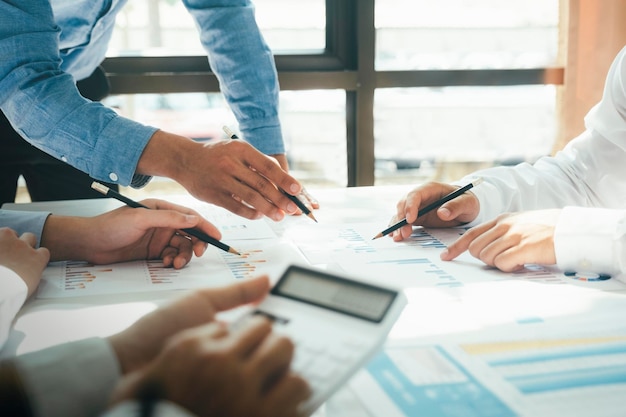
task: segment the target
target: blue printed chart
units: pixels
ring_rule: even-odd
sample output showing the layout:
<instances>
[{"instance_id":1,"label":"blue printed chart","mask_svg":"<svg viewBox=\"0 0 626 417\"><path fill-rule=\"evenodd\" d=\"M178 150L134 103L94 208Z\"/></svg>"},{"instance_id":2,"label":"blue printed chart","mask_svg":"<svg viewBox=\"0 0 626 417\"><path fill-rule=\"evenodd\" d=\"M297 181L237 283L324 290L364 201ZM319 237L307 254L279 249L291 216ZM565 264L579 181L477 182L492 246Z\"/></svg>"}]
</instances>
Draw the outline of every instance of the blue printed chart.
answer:
<instances>
[{"instance_id":1,"label":"blue printed chart","mask_svg":"<svg viewBox=\"0 0 626 417\"><path fill-rule=\"evenodd\" d=\"M379 354L350 382L350 386L372 415L391 417L427 416L434 417L505 417L593 416L615 417L624 415L623 400L626 396L626 335L601 337L534 340L462 345L429 345L389 348Z\"/></svg>"}]
</instances>

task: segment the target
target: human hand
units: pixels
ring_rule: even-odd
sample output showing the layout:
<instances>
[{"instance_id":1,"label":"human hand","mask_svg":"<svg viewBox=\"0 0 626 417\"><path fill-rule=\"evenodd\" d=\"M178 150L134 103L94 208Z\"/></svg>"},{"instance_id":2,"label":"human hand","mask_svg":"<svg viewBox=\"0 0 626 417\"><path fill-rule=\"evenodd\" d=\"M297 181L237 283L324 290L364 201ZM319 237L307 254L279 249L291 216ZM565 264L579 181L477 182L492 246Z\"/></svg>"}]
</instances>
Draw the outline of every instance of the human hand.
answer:
<instances>
[{"instance_id":1,"label":"human hand","mask_svg":"<svg viewBox=\"0 0 626 417\"><path fill-rule=\"evenodd\" d=\"M556 263L556 258L554 246L554 231L561 209L550 209L515 213L505 213L493 220L471 228L445 250L441 255L441 259L445 261L454 259L466 250L469 250L470 254L488 264L506 272L510 272L522 269L524 265L529 263L545 265L552 265Z\"/></svg>"},{"instance_id":2,"label":"human hand","mask_svg":"<svg viewBox=\"0 0 626 417\"><path fill-rule=\"evenodd\" d=\"M142 367L153 359L160 352L168 338L183 330L208 323L214 320L217 312L234 308L246 304L259 302L266 296L270 286L268 276L262 276L258 278L245 280L228 286L216 288L209 288L193 291L173 302L154 311L140 319L127 329L108 338L115 351L123 373L127 373Z\"/></svg>"},{"instance_id":3,"label":"human hand","mask_svg":"<svg viewBox=\"0 0 626 417\"><path fill-rule=\"evenodd\" d=\"M314 197L303 187L302 187L300 192L297 196L310 210L319 209L320 205L318 200ZM285 154L275 154L270 156L276 160L276 161L281 167L285 172L289 172L289 167L287 158ZM294 214L302 214L302 212L299 208Z\"/></svg>"},{"instance_id":4,"label":"human hand","mask_svg":"<svg viewBox=\"0 0 626 417\"><path fill-rule=\"evenodd\" d=\"M25 233L18 237L17 233L13 230L9 228L4 227L0 229L0 264L14 271L26 283L28 290L28 296L32 295L36 289L41 279L41 275L49 260L50 254L47 248L41 247L35 250L36 242L36 237L31 233Z\"/></svg>"},{"instance_id":5,"label":"human hand","mask_svg":"<svg viewBox=\"0 0 626 417\"><path fill-rule=\"evenodd\" d=\"M406 218L408 224L391 233L391 237L396 241L400 241L409 237L412 233L412 225L419 225L430 227L452 227L472 221L477 217L480 208L478 200L473 193L467 192L445 203L438 208L418 218L417 216L419 209L437 200L454 191L460 187L438 182L429 182L412 190L396 204L397 213L392 220L392 224L402 219Z\"/></svg>"},{"instance_id":6,"label":"human hand","mask_svg":"<svg viewBox=\"0 0 626 417\"><path fill-rule=\"evenodd\" d=\"M285 213L297 212L297 206L279 191L278 187L293 195L298 194L302 186L278 165L273 158L266 156L244 141L234 140L214 143L200 144L188 138L157 130L142 153L136 172L141 174L166 176L179 182L196 198L221 206L238 215L251 219L255 219L265 215L276 221L283 220Z\"/></svg>"},{"instance_id":7,"label":"human hand","mask_svg":"<svg viewBox=\"0 0 626 417\"><path fill-rule=\"evenodd\" d=\"M155 387L161 397L181 406L198 416L261 417L297 416L298 405L310 395L310 389L304 379L288 371L295 347L287 338L273 334L270 322L266 318L255 317L234 331L219 323L212 323L184 331L172 337L157 358L146 367L124 378L114 392L113 403L136 397L148 386Z\"/></svg>"},{"instance_id":8,"label":"human hand","mask_svg":"<svg viewBox=\"0 0 626 417\"><path fill-rule=\"evenodd\" d=\"M178 231L185 228L196 228L219 240L221 236L220 231L195 211L191 209L161 200L149 199L142 201L142 204L155 210L139 208L121 207L95 217L77 217L49 216L42 236L42 244L50 248L53 260L69 259L84 260L100 264L142 259L162 259L165 266L172 266L176 268L182 268L190 261L193 253L200 257L204 253L207 244L199 239L183 236Z\"/></svg>"}]
</instances>

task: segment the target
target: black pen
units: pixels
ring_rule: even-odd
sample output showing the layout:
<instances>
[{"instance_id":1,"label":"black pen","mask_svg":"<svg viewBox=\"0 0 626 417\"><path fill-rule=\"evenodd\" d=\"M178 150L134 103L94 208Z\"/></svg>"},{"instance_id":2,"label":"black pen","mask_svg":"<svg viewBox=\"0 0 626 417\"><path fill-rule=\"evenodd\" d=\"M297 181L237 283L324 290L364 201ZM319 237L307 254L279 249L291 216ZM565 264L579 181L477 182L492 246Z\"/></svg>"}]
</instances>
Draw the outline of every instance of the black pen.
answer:
<instances>
[{"instance_id":1,"label":"black pen","mask_svg":"<svg viewBox=\"0 0 626 417\"><path fill-rule=\"evenodd\" d=\"M481 183L483 180L482 178L478 178L470 183L450 193L438 200L426 206L418 211L418 218L437 208L442 205L451 200L461 195L472 188ZM382 237L408 224L406 218L405 218L384 230L371 239L373 240Z\"/></svg>"},{"instance_id":2,"label":"black pen","mask_svg":"<svg viewBox=\"0 0 626 417\"><path fill-rule=\"evenodd\" d=\"M150 208L123 195L111 189L100 183L93 181L91 187L95 190L107 196L118 200L133 208L143 208L150 209ZM218 248L230 253L241 255L238 251L224 243L214 238L199 230L191 228L180 229L184 232Z\"/></svg>"},{"instance_id":3,"label":"black pen","mask_svg":"<svg viewBox=\"0 0 626 417\"><path fill-rule=\"evenodd\" d=\"M290 194L281 189L280 191L288 198L306 215L317 223L316 219L311 211L298 197ZM223 126L223 129L230 139L238 139L238 137L228 126Z\"/></svg>"}]
</instances>

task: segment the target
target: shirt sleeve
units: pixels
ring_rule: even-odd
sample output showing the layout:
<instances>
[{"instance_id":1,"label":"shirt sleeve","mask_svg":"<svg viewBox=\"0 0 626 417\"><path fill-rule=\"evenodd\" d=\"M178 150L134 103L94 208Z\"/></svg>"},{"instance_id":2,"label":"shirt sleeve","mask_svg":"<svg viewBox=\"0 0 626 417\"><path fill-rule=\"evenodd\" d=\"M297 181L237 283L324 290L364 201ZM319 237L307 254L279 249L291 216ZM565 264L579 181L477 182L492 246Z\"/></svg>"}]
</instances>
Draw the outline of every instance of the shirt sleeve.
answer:
<instances>
[{"instance_id":1,"label":"shirt sleeve","mask_svg":"<svg viewBox=\"0 0 626 417\"><path fill-rule=\"evenodd\" d=\"M131 184L137 164L146 145L156 130L125 118L99 103L89 101L81 96L76 87L73 77L60 69L59 40L59 28L55 24L49 0L24 0L19 2L0 2L0 103L0 107L15 130L30 143L45 152L87 173L98 180L126 185Z\"/></svg>"},{"instance_id":2,"label":"shirt sleeve","mask_svg":"<svg viewBox=\"0 0 626 417\"><path fill-rule=\"evenodd\" d=\"M93 338L64 344L18 356L14 359L16 368L20 374L24 387L31 401L31 406L35 416L56 417L82 417L98 415L105 411L111 394L121 375L119 365L112 347L105 339Z\"/></svg>"},{"instance_id":3,"label":"shirt sleeve","mask_svg":"<svg viewBox=\"0 0 626 417\"><path fill-rule=\"evenodd\" d=\"M606 273L612 275L618 275L626 272L626 211L596 208L566 207L560 215L555 231L554 240L557 265L560 269L567 271Z\"/></svg>"},{"instance_id":4,"label":"shirt sleeve","mask_svg":"<svg viewBox=\"0 0 626 417\"><path fill-rule=\"evenodd\" d=\"M264 154L284 154L285 150L279 118L279 85L272 53L262 36L255 19L254 7L249 0L237 0L228 2L213 0L183 0L184 4L195 20L200 32L200 40L208 55L211 68L219 80L221 90L239 122L239 128L244 139Z\"/></svg>"},{"instance_id":5,"label":"shirt sleeve","mask_svg":"<svg viewBox=\"0 0 626 417\"><path fill-rule=\"evenodd\" d=\"M47 217L51 214L48 212L34 212L24 211L4 210L0 209L0 227L8 227L14 230L18 235L18 236L26 232L33 233L37 239L37 248L40 244L43 230Z\"/></svg>"},{"instance_id":6,"label":"shirt sleeve","mask_svg":"<svg viewBox=\"0 0 626 417\"><path fill-rule=\"evenodd\" d=\"M503 212L507 212L554 208L562 208L566 206L595 207L618 209L626 207L626 140L626 47L615 58L608 74L602 99L585 117L586 131L568 143L565 148L554 156L541 158L533 165L525 163L512 167L497 167L475 172L472 176L482 176L485 182L471 190L480 201L480 215L469 225L474 225L491 219ZM466 178L454 184L463 184L471 179Z\"/></svg>"},{"instance_id":7,"label":"shirt sleeve","mask_svg":"<svg viewBox=\"0 0 626 417\"><path fill-rule=\"evenodd\" d=\"M27 297L27 287L24 281L12 270L4 266L0 265L0 349L5 343L9 334L13 320L24 303Z\"/></svg>"}]
</instances>

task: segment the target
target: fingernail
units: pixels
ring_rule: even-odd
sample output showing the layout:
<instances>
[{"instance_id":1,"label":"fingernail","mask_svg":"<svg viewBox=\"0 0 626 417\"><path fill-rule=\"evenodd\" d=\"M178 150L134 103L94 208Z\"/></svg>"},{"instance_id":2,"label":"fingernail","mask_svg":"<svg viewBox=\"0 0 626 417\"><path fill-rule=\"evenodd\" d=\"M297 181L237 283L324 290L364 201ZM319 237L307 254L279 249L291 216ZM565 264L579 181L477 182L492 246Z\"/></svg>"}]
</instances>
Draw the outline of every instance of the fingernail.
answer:
<instances>
[{"instance_id":1,"label":"fingernail","mask_svg":"<svg viewBox=\"0 0 626 417\"><path fill-rule=\"evenodd\" d=\"M298 184L293 183L290 187L290 190L291 194L295 194L294 195L299 192L300 188L298 185Z\"/></svg>"},{"instance_id":2,"label":"fingernail","mask_svg":"<svg viewBox=\"0 0 626 417\"><path fill-rule=\"evenodd\" d=\"M290 202L287 206L287 212L291 214L295 213L297 210L297 206L295 204L291 203Z\"/></svg>"},{"instance_id":3,"label":"fingernail","mask_svg":"<svg viewBox=\"0 0 626 417\"><path fill-rule=\"evenodd\" d=\"M441 216L439 217L449 218L451 214L450 210L446 208L441 208L440 207L439 212Z\"/></svg>"},{"instance_id":4,"label":"fingernail","mask_svg":"<svg viewBox=\"0 0 626 417\"><path fill-rule=\"evenodd\" d=\"M194 215L186 215L185 217L185 221L189 223L192 223L197 221L198 217Z\"/></svg>"}]
</instances>

